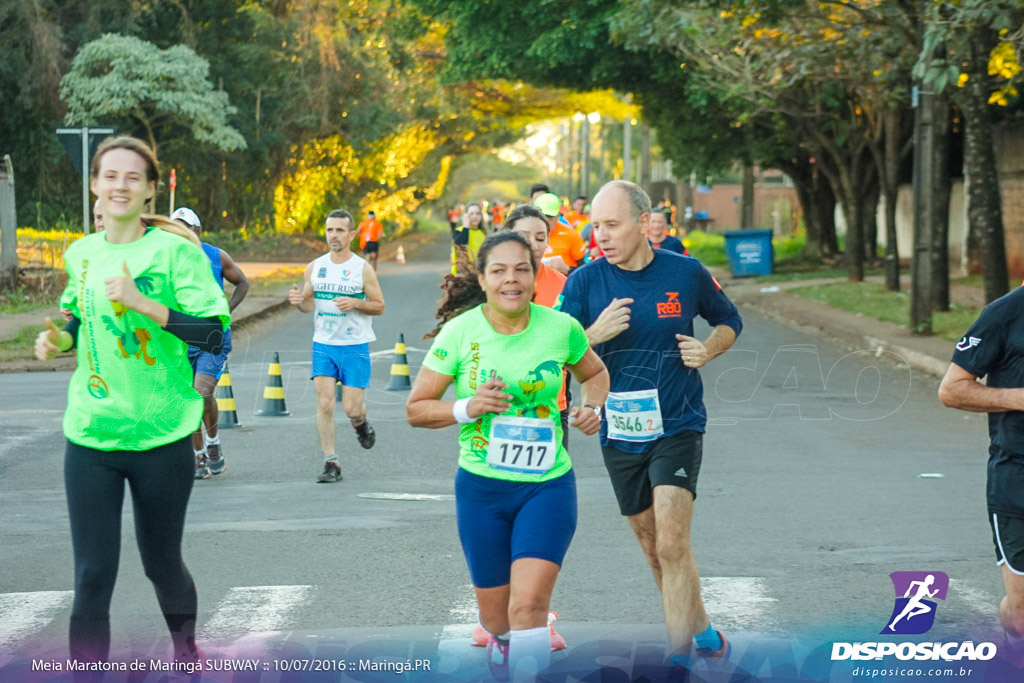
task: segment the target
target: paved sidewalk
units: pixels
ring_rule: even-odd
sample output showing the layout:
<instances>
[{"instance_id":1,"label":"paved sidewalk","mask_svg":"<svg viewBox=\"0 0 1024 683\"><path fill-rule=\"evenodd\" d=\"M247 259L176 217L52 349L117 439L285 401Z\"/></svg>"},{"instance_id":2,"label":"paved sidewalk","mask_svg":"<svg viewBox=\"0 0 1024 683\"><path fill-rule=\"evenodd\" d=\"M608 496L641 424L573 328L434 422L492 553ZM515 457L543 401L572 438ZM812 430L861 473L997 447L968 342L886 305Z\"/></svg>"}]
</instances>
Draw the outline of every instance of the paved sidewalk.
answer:
<instances>
[{"instance_id":1,"label":"paved sidewalk","mask_svg":"<svg viewBox=\"0 0 1024 683\"><path fill-rule=\"evenodd\" d=\"M712 267L714 274L730 297L737 305L749 307L773 319L809 332L826 336L841 342L854 349L872 349L880 356L887 351L901 357L913 368L941 378L946 373L955 343L936 337L922 337L913 335L903 327L831 307L786 291L793 288L845 281L841 279L805 280L786 282L759 283L746 278L733 278L728 271ZM960 304L980 307L984 305L984 297L979 288L959 286L950 294Z\"/></svg>"}]
</instances>

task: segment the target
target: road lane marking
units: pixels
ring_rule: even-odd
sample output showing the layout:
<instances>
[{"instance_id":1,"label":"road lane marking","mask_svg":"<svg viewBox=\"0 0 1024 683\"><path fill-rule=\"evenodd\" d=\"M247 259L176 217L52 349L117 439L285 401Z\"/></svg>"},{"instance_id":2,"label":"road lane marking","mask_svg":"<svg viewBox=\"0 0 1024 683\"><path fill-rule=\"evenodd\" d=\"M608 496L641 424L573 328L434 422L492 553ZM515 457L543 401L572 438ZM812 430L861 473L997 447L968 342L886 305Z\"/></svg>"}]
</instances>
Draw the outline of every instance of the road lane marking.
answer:
<instances>
[{"instance_id":1,"label":"road lane marking","mask_svg":"<svg viewBox=\"0 0 1024 683\"><path fill-rule=\"evenodd\" d=\"M986 591L968 585L962 580L950 579L950 593L967 604L971 610L990 617L998 613L999 603L999 599L995 597Z\"/></svg>"},{"instance_id":2,"label":"road lane marking","mask_svg":"<svg viewBox=\"0 0 1024 683\"><path fill-rule=\"evenodd\" d=\"M460 664L460 658L471 650L470 640L478 620L478 611L475 593L471 584L465 584L461 589L449 612L449 623L444 627L440 636L437 648L437 665L439 673L451 673L457 670Z\"/></svg>"},{"instance_id":3,"label":"road lane marking","mask_svg":"<svg viewBox=\"0 0 1024 683\"><path fill-rule=\"evenodd\" d=\"M312 597L313 585L285 585L281 586L257 586L233 587L220 602L210 620L198 631L197 638L203 640L221 640L238 637L252 633L282 630L292 622L292 612Z\"/></svg>"},{"instance_id":4,"label":"road lane marking","mask_svg":"<svg viewBox=\"0 0 1024 683\"><path fill-rule=\"evenodd\" d=\"M20 592L0 594L0 668L12 660L21 645L33 634L43 629L53 621L58 613L70 607L73 599L73 591L38 591L36 592Z\"/></svg>"},{"instance_id":5,"label":"road lane marking","mask_svg":"<svg viewBox=\"0 0 1024 683\"><path fill-rule=\"evenodd\" d=\"M769 596L762 577L708 577L701 579L702 596L706 611L716 628L732 630L749 630L762 629L772 626L772 621L768 612L778 600Z\"/></svg>"}]
</instances>

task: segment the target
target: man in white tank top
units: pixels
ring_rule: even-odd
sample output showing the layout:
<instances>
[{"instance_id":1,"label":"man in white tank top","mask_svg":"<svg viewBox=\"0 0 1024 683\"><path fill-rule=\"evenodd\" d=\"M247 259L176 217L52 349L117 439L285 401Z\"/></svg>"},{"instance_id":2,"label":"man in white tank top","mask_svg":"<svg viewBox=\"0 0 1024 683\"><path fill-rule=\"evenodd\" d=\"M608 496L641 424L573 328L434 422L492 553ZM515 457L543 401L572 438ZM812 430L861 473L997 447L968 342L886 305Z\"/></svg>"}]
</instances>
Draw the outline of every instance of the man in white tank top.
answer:
<instances>
[{"instance_id":1,"label":"man in white tank top","mask_svg":"<svg viewBox=\"0 0 1024 683\"><path fill-rule=\"evenodd\" d=\"M360 445L368 449L375 444L375 432L366 419L365 391L370 379L369 343L375 340L370 317L384 313L385 301L375 273L369 263L351 252L351 240L356 235L352 215L344 210L334 210L327 216L325 233L330 252L309 263L305 270L303 286L293 285L289 294L290 303L304 313L314 311L313 357L311 377L316 391L318 407L316 425L325 460L324 469L316 481L320 483L332 483L343 479L335 448L335 385L340 381L342 385L342 405L354 428Z\"/></svg>"}]
</instances>

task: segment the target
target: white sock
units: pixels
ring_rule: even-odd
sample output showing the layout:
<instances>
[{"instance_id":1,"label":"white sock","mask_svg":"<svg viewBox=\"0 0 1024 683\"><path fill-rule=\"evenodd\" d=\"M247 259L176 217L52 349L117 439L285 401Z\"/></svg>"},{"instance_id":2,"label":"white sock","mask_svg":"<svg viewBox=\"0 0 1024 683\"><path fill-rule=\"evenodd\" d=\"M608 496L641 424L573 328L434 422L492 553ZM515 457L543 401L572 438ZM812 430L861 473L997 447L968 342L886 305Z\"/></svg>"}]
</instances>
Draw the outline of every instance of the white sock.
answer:
<instances>
[{"instance_id":1,"label":"white sock","mask_svg":"<svg viewBox=\"0 0 1024 683\"><path fill-rule=\"evenodd\" d=\"M204 430L204 444L208 446L212 444L215 445L220 445L219 433L213 437L209 437Z\"/></svg>"},{"instance_id":2,"label":"white sock","mask_svg":"<svg viewBox=\"0 0 1024 683\"><path fill-rule=\"evenodd\" d=\"M545 626L522 630L511 630L510 635L509 658L509 668L513 681L524 681L533 678L541 671L547 669L550 663L550 628Z\"/></svg>"},{"instance_id":3,"label":"white sock","mask_svg":"<svg viewBox=\"0 0 1024 683\"><path fill-rule=\"evenodd\" d=\"M205 447L200 450L194 450L196 457L206 455L207 451Z\"/></svg>"}]
</instances>

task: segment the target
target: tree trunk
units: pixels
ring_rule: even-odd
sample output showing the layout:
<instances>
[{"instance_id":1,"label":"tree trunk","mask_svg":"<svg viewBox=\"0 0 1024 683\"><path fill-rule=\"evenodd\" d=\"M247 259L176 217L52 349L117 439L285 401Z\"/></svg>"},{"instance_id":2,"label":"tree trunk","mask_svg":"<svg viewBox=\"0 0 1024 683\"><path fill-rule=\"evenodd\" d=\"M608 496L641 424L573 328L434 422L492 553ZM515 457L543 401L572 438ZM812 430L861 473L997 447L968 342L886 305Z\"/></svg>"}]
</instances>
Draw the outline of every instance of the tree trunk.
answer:
<instances>
[{"instance_id":1,"label":"tree trunk","mask_svg":"<svg viewBox=\"0 0 1024 683\"><path fill-rule=\"evenodd\" d=\"M951 115L949 98L944 95L935 95L933 109L934 144L930 151L933 156L933 183L931 189L934 204L933 209L932 249L931 254L932 262L931 297L933 311L948 311L950 307L949 238L949 207L951 191L950 161Z\"/></svg>"},{"instance_id":2,"label":"tree trunk","mask_svg":"<svg viewBox=\"0 0 1024 683\"><path fill-rule=\"evenodd\" d=\"M929 92L921 92L915 115L913 188L914 188L914 246L911 270L912 281L911 286L910 325L913 334L932 335L932 253L934 245L932 234L934 225L933 214L932 190L934 186L933 176L934 108L934 96Z\"/></svg>"},{"instance_id":3,"label":"tree trunk","mask_svg":"<svg viewBox=\"0 0 1024 683\"><path fill-rule=\"evenodd\" d=\"M754 169L751 163L745 161L743 167L741 206L741 229L749 229L754 227L754 202L755 186Z\"/></svg>"},{"instance_id":4,"label":"tree trunk","mask_svg":"<svg viewBox=\"0 0 1024 683\"><path fill-rule=\"evenodd\" d=\"M900 266L897 239L896 214L898 196L901 140L900 135L900 110L889 108L884 111L885 145L885 171L884 183L886 236L885 271L885 283L887 291L900 291Z\"/></svg>"},{"instance_id":5,"label":"tree trunk","mask_svg":"<svg viewBox=\"0 0 1024 683\"><path fill-rule=\"evenodd\" d=\"M805 231L805 243L804 256L818 258L822 257L821 229L817 219L817 215L814 205L814 195L812 186L798 178L791 172L790 177L794 179L795 188L802 211Z\"/></svg>"},{"instance_id":6,"label":"tree trunk","mask_svg":"<svg viewBox=\"0 0 1024 683\"><path fill-rule=\"evenodd\" d=\"M835 221L835 212L838 201L835 193L828 179L817 174L816 182L814 190L814 209L816 216L816 221L820 231L820 240L822 256L827 258L836 257L839 253L838 238Z\"/></svg>"},{"instance_id":7,"label":"tree trunk","mask_svg":"<svg viewBox=\"0 0 1024 683\"><path fill-rule=\"evenodd\" d=\"M806 236L804 255L819 258L835 256L838 250L834 219L836 200L828 180L819 173L817 167L805 157L788 162L778 162L774 164L787 173L794 182L803 215Z\"/></svg>"},{"instance_id":8,"label":"tree trunk","mask_svg":"<svg viewBox=\"0 0 1024 683\"><path fill-rule=\"evenodd\" d=\"M980 232L983 248L985 297L988 303L1008 292L1008 274L998 172L994 149L993 128L987 102L986 82L988 52L983 32L977 30L971 40L971 52L969 62L969 79L960 102L965 121L965 161L970 177L968 217L972 230Z\"/></svg>"},{"instance_id":9,"label":"tree trunk","mask_svg":"<svg viewBox=\"0 0 1024 683\"><path fill-rule=\"evenodd\" d=\"M871 178L863 196L862 229L865 262L874 268L877 260L878 228L877 213L881 189L878 180L877 173L870 173Z\"/></svg>"}]
</instances>

